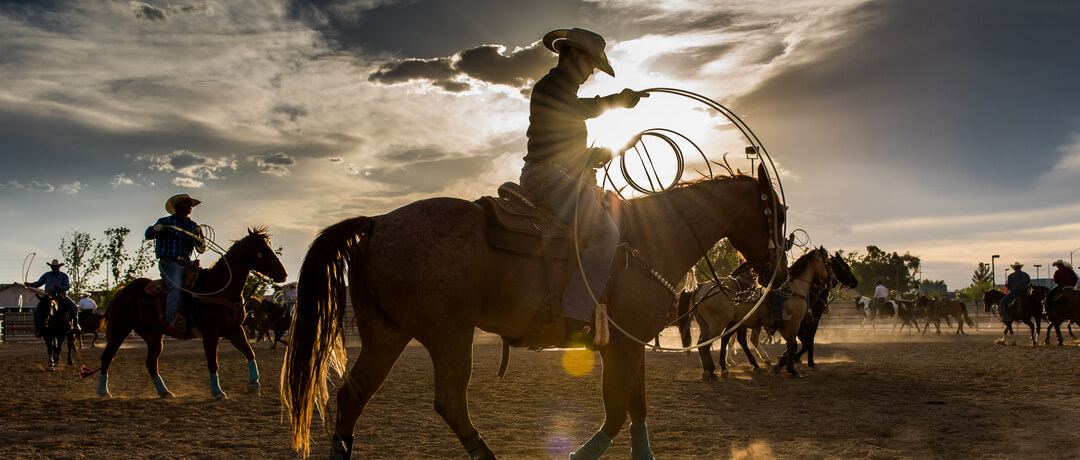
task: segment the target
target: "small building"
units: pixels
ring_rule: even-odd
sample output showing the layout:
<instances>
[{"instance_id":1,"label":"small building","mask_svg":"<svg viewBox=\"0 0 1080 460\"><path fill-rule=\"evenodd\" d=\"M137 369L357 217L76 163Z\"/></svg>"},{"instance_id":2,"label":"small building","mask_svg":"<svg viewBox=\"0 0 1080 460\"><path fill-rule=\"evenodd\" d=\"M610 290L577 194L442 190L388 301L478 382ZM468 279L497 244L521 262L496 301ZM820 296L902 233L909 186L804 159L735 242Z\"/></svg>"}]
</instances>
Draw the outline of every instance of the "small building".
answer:
<instances>
[{"instance_id":1,"label":"small building","mask_svg":"<svg viewBox=\"0 0 1080 460\"><path fill-rule=\"evenodd\" d=\"M33 309L38 303L37 295L45 296L45 292L41 289L12 283L13 284L0 284L0 309L7 311L23 309Z\"/></svg>"}]
</instances>

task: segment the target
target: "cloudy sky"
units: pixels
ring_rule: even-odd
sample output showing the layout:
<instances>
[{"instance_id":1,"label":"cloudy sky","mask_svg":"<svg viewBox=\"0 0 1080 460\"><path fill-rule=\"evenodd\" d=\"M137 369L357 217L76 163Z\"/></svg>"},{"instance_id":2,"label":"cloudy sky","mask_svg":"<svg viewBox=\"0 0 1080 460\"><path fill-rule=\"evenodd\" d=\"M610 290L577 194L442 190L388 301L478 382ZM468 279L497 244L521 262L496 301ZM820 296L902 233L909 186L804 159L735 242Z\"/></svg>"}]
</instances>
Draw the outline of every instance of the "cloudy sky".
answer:
<instances>
[{"instance_id":1,"label":"cloudy sky","mask_svg":"<svg viewBox=\"0 0 1080 460\"><path fill-rule=\"evenodd\" d=\"M21 281L20 266L28 253L37 252L32 278L48 268L41 262L57 256L61 236L74 229L100 237L106 227L125 226L138 234L162 214L166 197L185 192L204 200L192 218L213 227L222 243L241 236L247 226L268 225L292 279L315 232L348 216L381 214L415 200L439 195L475 199L518 177L525 148L529 88L556 60L536 42L550 29L582 26L604 35L617 78L596 74L580 95L606 94L625 88L681 88L711 97L747 120L778 165L790 208L789 223L829 249L862 250L868 245L923 257L925 278L946 280L952 289L967 286L975 266L998 253L999 279L1008 260L1046 266L1080 246L1080 88L1075 84L1080 66L1080 4L1072 1L936 0L875 1L565 0L239 0L184 3L96 0L0 1L0 282ZM589 125L597 144L615 146L640 129L667 127L698 141L711 159L748 169L741 142L717 116L672 95L655 94L633 110L612 111Z\"/></svg>"}]
</instances>

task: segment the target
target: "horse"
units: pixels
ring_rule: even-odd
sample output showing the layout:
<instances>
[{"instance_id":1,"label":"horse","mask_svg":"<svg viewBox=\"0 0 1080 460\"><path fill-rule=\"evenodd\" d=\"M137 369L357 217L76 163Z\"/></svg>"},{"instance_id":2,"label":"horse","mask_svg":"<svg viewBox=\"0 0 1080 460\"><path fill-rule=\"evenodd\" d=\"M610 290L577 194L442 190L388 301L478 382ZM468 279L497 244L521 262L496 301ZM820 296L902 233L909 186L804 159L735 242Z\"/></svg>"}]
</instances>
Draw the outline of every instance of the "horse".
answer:
<instances>
[{"instance_id":1,"label":"horse","mask_svg":"<svg viewBox=\"0 0 1080 460\"><path fill-rule=\"evenodd\" d=\"M1059 346L1063 346L1063 337L1060 330L1060 325L1066 321L1080 323L1080 291L1073 289L1065 289L1056 294L1053 300L1053 308L1046 313L1046 317L1048 324L1046 335L1045 344L1049 346L1050 334L1050 329L1053 328L1057 335L1057 342Z\"/></svg>"},{"instance_id":2,"label":"horse","mask_svg":"<svg viewBox=\"0 0 1080 460\"><path fill-rule=\"evenodd\" d=\"M739 319L749 311L749 306L740 315L736 305L748 305L744 303L737 303L731 294L743 291L735 279L730 277L721 281L719 285L714 281L709 281L699 284L697 288L691 291L682 293L680 297L678 311L691 313L680 317L680 333L685 348L690 346L690 333L689 326L691 319L699 324L699 345L716 337L728 326ZM702 380L717 379L711 353L711 346L699 346L698 351L703 367ZM720 342L720 351L722 358L720 362L722 378L728 376L728 367L733 361L726 358L730 340L723 338ZM752 367L756 370L760 368L747 347L745 328L738 328L743 333L734 335L745 352Z\"/></svg>"},{"instance_id":3,"label":"horse","mask_svg":"<svg viewBox=\"0 0 1080 460\"><path fill-rule=\"evenodd\" d=\"M83 334L93 333L93 338L90 347L95 348L99 334L99 330L104 330L106 314L99 313L89 310L84 310L79 312L79 323L82 333L75 336L79 343L78 348L83 348Z\"/></svg>"},{"instance_id":4,"label":"horse","mask_svg":"<svg viewBox=\"0 0 1080 460\"><path fill-rule=\"evenodd\" d=\"M46 345L48 360L48 371L54 371L60 360L63 345L66 339L68 344L67 365L74 365L72 357L73 350L78 355L74 344L76 333L72 327L73 318L69 309L51 295L42 296L35 293L39 300L35 314L44 315L46 319L41 333Z\"/></svg>"},{"instance_id":5,"label":"horse","mask_svg":"<svg viewBox=\"0 0 1080 460\"><path fill-rule=\"evenodd\" d=\"M1019 295L1008 307L1010 314L1008 319L1002 321L1004 325L1002 337L994 342L1005 345L1008 335L1013 334L1012 344L1016 345L1015 333L1012 326L1014 322L1021 322L1029 326L1031 333L1031 342L1034 347L1037 343L1037 337L1041 329L1042 305L1038 298L1030 294ZM994 288L983 292L982 300L985 312L993 312L992 307L999 304L1005 293Z\"/></svg>"},{"instance_id":6,"label":"horse","mask_svg":"<svg viewBox=\"0 0 1080 460\"><path fill-rule=\"evenodd\" d=\"M809 315L805 316L797 335L801 344L800 349L793 359L798 362L803 354L807 354L807 366L812 369L817 369L813 358L814 342L821 318L827 312L830 301L829 292L835 287L835 283L828 285L813 285L809 291L808 300ZM829 258L835 281L844 286L853 289L857 287L858 281L847 262L837 253Z\"/></svg>"},{"instance_id":7,"label":"horse","mask_svg":"<svg viewBox=\"0 0 1080 460\"><path fill-rule=\"evenodd\" d=\"M904 327L915 328L917 332L922 331L915 320L923 315L918 314L912 301L902 301L887 300L881 303L877 309L876 314L872 313L868 314L870 310L869 306L871 299L864 296L859 296L855 299L856 309L864 315L863 323L864 325L868 317L874 331L876 328L875 321L879 318L896 318L892 328L892 333L902 332ZM896 330L899 324L899 331ZM859 328L863 328L862 323Z\"/></svg>"},{"instance_id":8,"label":"horse","mask_svg":"<svg viewBox=\"0 0 1080 460\"><path fill-rule=\"evenodd\" d=\"M958 299L931 299L923 295L919 295L914 302L917 309L924 309L927 313L927 321L922 331L922 335L926 333L932 321L935 326L937 334L941 334L940 325L941 319L951 317L958 321L958 328L955 334L964 334L964 323L976 328L978 327L968 316L965 303Z\"/></svg>"},{"instance_id":9,"label":"horse","mask_svg":"<svg viewBox=\"0 0 1080 460\"><path fill-rule=\"evenodd\" d=\"M538 313L550 308L549 294L563 289L549 290L542 257L499 249L489 244L486 211L476 202L452 198L432 198L412 203L380 216L350 218L322 230L310 246L301 267L293 325L282 374L282 403L292 422L292 447L307 456L312 410L326 406L329 368L343 376L346 359L343 333L346 286L352 303L362 345L360 355L337 393L337 415L330 446L333 455L348 459L352 453L352 433L368 401L381 385L407 344L414 338L427 349L434 365L435 408L473 459L495 459L469 416L467 390L472 370L471 351L475 327L504 337L504 345L522 343ZM620 214L625 227L606 292L606 313L598 307L598 317L610 319L613 341L596 345L602 360L605 419L600 429L572 458L598 458L621 430L629 412L634 455L650 456L646 424L644 344L662 329L676 293L674 283L719 240L726 237L762 277L784 264L782 227L786 212L762 167L756 177L741 175L710 178L677 185L661 192L616 203L613 214ZM561 335L542 345L555 346L563 339Z\"/></svg>"},{"instance_id":10,"label":"horse","mask_svg":"<svg viewBox=\"0 0 1080 460\"><path fill-rule=\"evenodd\" d=\"M289 343L281 339L290 326L291 318L284 306L270 300L263 299L249 298L245 305L249 320L245 321L245 328L250 327L249 335L253 333L257 345L264 337L271 342L270 349L275 349L278 342L285 344ZM270 334L272 329L273 335L272 341Z\"/></svg>"},{"instance_id":11,"label":"horse","mask_svg":"<svg viewBox=\"0 0 1080 460\"><path fill-rule=\"evenodd\" d=\"M241 293L250 271L254 271L279 282L284 281L287 275L286 270L269 244L269 236L264 228L248 229L248 234L234 243L215 264L201 273L191 289L197 295L193 301L182 303L182 309L190 312L194 327L182 338L189 339L201 335L210 375L211 395L217 400L227 399L227 395L221 388L218 376L217 349L220 336L226 338L248 358L248 390L256 392L260 389L258 368L241 326L244 316L243 305L240 300ZM107 311L107 344L101 356L100 378L97 393L104 400L112 397L107 385L110 364L125 338L134 330L147 344L146 366L159 396L163 398L176 397L167 388L158 372L158 358L162 351L165 325L160 316L164 304L159 307L139 298L148 295L144 292L151 279L140 278L124 286L116 293ZM82 374L84 378L97 371L86 369Z\"/></svg>"}]
</instances>

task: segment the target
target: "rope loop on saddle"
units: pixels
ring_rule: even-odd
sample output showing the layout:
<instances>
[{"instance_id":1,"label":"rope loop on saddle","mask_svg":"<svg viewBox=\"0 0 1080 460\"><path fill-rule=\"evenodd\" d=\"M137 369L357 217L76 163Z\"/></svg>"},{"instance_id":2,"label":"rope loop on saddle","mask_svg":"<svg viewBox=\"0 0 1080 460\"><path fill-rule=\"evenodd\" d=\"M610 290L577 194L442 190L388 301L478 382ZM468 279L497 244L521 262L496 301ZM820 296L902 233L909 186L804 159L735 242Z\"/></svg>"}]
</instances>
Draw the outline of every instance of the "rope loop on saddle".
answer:
<instances>
[{"instance_id":1,"label":"rope loop on saddle","mask_svg":"<svg viewBox=\"0 0 1080 460\"><path fill-rule=\"evenodd\" d=\"M227 258L225 256L227 250L216 243L213 239L215 235L213 228L205 224L200 224L198 227L202 235L190 232L182 228L170 225L162 225L165 227L188 235L197 241L196 249L200 254L208 250L219 254L226 265L228 276L226 283L219 289L213 292L201 293L194 292L185 288L182 281L178 283L170 278L168 278L168 274L163 272L162 275L170 281L181 290L197 298L217 294L225 290L232 283L232 271ZM198 250L201 245L202 250Z\"/></svg>"}]
</instances>

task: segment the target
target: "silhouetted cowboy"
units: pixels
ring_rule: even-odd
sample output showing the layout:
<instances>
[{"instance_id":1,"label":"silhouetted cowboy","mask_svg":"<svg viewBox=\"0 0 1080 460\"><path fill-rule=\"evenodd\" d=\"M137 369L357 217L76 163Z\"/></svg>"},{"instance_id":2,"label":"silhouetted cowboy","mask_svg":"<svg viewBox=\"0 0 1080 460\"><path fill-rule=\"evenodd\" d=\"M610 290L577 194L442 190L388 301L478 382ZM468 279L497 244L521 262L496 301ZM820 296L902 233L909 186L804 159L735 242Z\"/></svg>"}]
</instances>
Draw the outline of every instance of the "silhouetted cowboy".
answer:
<instances>
[{"instance_id":1,"label":"silhouetted cowboy","mask_svg":"<svg viewBox=\"0 0 1080 460\"><path fill-rule=\"evenodd\" d=\"M1060 259L1052 263L1052 266L1058 267L1053 276L1055 287L1050 290L1046 295L1045 300L1045 306L1048 314L1053 308L1053 298L1060 292L1065 289L1074 289L1078 281L1078 277L1069 263Z\"/></svg>"},{"instance_id":2,"label":"silhouetted cowboy","mask_svg":"<svg viewBox=\"0 0 1080 460\"><path fill-rule=\"evenodd\" d=\"M69 309L71 313L71 317L74 322L74 329L81 330L77 321L78 315L77 307L74 301L67 296L67 292L70 287L69 275L59 270L64 264L55 259L50 262L46 264L51 267L51 271L44 273L37 282L26 283L26 286L33 287L40 287L44 285L44 290L51 298ZM35 305L34 314L35 337L41 337L44 331L47 312L43 311L39 311L39 307Z\"/></svg>"},{"instance_id":3,"label":"silhouetted cowboy","mask_svg":"<svg viewBox=\"0 0 1080 460\"><path fill-rule=\"evenodd\" d=\"M145 239L155 239L155 253L159 260L159 271L168 289L165 321L168 326L173 326L182 295L181 290L185 271L191 264L191 253L196 248L202 253L204 249L201 231L196 223L189 218L192 208L202 202L185 194L178 194L169 198L164 207L171 215L158 219L154 226L146 228Z\"/></svg>"},{"instance_id":4,"label":"silhouetted cowboy","mask_svg":"<svg viewBox=\"0 0 1080 460\"><path fill-rule=\"evenodd\" d=\"M520 180L522 185L543 205L569 225L576 220L578 234L582 236L581 265L564 290L562 303L567 329L568 342L592 343L591 331L597 302L605 288L620 236L616 225L601 204L603 190L596 185L595 170L610 161L613 153L608 149L588 148L586 119L597 117L608 109L618 107L633 108L644 94L629 89L604 97L578 98L577 89L598 69L614 77L614 72L604 51L607 42L599 35L587 30L575 28L551 30L543 38L544 46L559 55L558 64L536 83L531 94L527 152Z\"/></svg>"},{"instance_id":5,"label":"silhouetted cowboy","mask_svg":"<svg viewBox=\"0 0 1080 460\"><path fill-rule=\"evenodd\" d=\"M1008 304L1015 298L1021 295L1029 293L1030 287L1030 277L1026 272L1022 271L1023 263L1015 262L1010 266L1014 271L1007 277L1006 286L1008 293L1003 297L999 303L999 310L1003 322L1007 321L1009 317Z\"/></svg>"}]
</instances>

